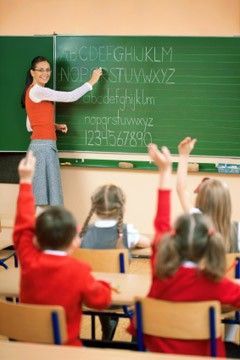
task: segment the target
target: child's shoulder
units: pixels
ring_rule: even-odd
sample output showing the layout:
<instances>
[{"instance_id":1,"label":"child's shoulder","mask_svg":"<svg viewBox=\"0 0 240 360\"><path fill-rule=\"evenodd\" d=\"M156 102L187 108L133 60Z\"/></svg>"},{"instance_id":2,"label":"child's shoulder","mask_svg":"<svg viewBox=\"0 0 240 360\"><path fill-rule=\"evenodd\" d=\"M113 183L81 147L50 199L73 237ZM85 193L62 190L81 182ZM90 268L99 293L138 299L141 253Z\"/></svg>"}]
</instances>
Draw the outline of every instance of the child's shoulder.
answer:
<instances>
[{"instance_id":1,"label":"child's shoulder","mask_svg":"<svg viewBox=\"0 0 240 360\"><path fill-rule=\"evenodd\" d=\"M81 260L75 258L71 256L68 256L67 259L68 265L70 266L77 271L88 272L88 273L92 271L92 270L89 264Z\"/></svg>"}]
</instances>

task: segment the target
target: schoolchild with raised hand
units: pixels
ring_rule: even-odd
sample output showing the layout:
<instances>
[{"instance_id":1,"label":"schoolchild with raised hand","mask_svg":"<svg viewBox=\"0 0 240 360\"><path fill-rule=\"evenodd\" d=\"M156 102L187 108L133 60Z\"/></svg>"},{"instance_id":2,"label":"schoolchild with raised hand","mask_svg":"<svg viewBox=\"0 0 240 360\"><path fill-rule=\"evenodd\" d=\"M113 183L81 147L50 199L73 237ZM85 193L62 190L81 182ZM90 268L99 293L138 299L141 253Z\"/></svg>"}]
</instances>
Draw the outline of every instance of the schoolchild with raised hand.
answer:
<instances>
[{"instance_id":1,"label":"schoolchild with raised hand","mask_svg":"<svg viewBox=\"0 0 240 360\"><path fill-rule=\"evenodd\" d=\"M13 236L14 244L20 263L21 272L20 291L20 301L23 303L57 305L63 306L66 314L68 337L67 345L82 345L79 336L79 330L81 325L82 311L82 307L83 303L92 308L102 309L108 307L111 302L111 289L108 283L95 280L91 273L91 269L88 265L77 260L70 256L72 251L79 246L79 239L76 222L71 213L62 207L52 206L42 213L35 219L35 206L32 188L32 181L34 174L35 162L35 158L30 151L20 163L18 168L20 180L19 193L17 203L17 210Z\"/></svg>"},{"instance_id":2,"label":"schoolchild with raised hand","mask_svg":"<svg viewBox=\"0 0 240 360\"><path fill-rule=\"evenodd\" d=\"M232 205L230 192L228 186L225 182L218 179L204 178L204 179L195 191L197 194L195 204L193 204L189 195L187 187L187 170L189 157L195 146L197 140L190 137L186 137L178 144L179 160L177 174L177 193L184 212L188 213L201 212L209 216L211 219L216 230L222 235L226 252L240 252L240 223L236 221L232 221Z\"/></svg>"},{"instance_id":3,"label":"schoolchild with raised hand","mask_svg":"<svg viewBox=\"0 0 240 360\"><path fill-rule=\"evenodd\" d=\"M171 183L172 161L170 152L165 146L160 150L152 143L149 147L149 155L159 169L160 180L157 198L157 210L154 222L155 226L155 236L152 247L152 284L148 296L157 299L180 302L191 301L218 300L221 304L227 304L236 308L240 308L240 286L225 278L225 250L221 235L215 231L210 219L201 213L185 214L177 218L175 225L171 227L170 217ZM145 335L144 339L146 348L150 351L178 354L210 356L210 344L208 340L184 340L170 339ZM219 337L217 344L218 351L217 356L225 357L225 350L223 342ZM134 335L134 327L133 322L128 330Z\"/></svg>"}]
</instances>

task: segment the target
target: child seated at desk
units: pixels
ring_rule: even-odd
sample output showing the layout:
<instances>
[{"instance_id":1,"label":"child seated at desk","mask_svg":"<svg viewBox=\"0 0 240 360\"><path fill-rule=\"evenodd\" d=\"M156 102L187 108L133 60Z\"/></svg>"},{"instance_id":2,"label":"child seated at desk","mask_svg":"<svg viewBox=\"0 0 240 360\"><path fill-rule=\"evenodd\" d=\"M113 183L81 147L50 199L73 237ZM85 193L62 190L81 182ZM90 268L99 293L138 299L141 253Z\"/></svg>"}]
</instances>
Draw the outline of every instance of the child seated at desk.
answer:
<instances>
[{"instance_id":1,"label":"child seated at desk","mask_svg":"<svg viewBox=\"0 0 240 360\"><path fill-rule=\"evenodd\" d=\"M75 220L70 212L61 207L51 207L38 216L35 224L35 212L34 199L32 189L32 182L36 160L30 151L20 163L18 168L20 180L20 185L13 239L15 248L20 261L21 269L20 300L23 303L57 305L63 306L65 310L66 316L68 335L68 345L82 345L79 336L79 332L82 314L82 303L97 309L102 309L108 307L111 302L111 290L109 285L102 281L95 280L91 274L91 270L89 266L75 259L68 255L79 245L79 239Z\"/></svg>"},{"instance_id":2,"label":"child seated at desk","mask_svg":"<svg viewBox=\"0 0 240 360\"><path fill-rule=\"evenodd\" d=\"M158 194L157 214L154 221L156 234L152 246L152 284L148 296L153 298L170 301L193 301L216 300L223 304L227 304L240 308L240 286L223 277L225 272L225 252L223 240L220 234L215 232L208 217L200 213L182 215L177 220L172 230L170 226L170 200L171 194L170 185L171 181L172 161L171 155L168 149L164 146L160 152L155 144L150 144L149 149L149 155L158 167L160 175L160 184ZM209 355L209 341L168 339L146 335L144 339L146 348L151 351L169 353L191 355ZM223 341L218 338L217 345L218 351L217 356L225 356L225 351ZM128 330L134 334L133 322Z\"/></svg>"},{"instance_id":3,"label":"child seated at desk","mask_svg":"<svg viewBox=\"0 0 240 360\"><path fill-rule=\"evenodd\" d=\"M125 197L122 189L115 185L110 184L99 187L91 198L91 208L80 233L81 241L81 248L87 248L100 249L129 248L139 247L144 248L150 247L150 239L144 236L140 235L136 228L131 224L127 224L123 223L124 210L125 204ZM99 317L102 328L102 340L112 340L117 326L118 318L112 317L101 316ZM89 224L91 218L94 214L98 217L93 224Z\"/></svg>"}]
</instances>

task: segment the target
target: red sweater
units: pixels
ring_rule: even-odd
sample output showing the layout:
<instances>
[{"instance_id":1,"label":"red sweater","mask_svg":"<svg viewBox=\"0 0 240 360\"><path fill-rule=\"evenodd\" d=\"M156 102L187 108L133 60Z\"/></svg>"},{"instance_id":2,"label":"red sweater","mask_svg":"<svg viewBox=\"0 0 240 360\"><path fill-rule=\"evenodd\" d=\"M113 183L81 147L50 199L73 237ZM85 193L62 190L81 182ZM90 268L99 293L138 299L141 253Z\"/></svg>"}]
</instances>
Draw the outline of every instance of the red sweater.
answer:
<instances>
[{"instance_id":1,"label":"red sweater","mask_svg":"<svg viewBox=\"0 0 240 360\"><path fill-rule=\"evenodd\" d=\"M26 110L30 123L32 129L32 133L31 140L56 140L55 120L54 109L54 103L50 101L42 101L37 103L32 101L29 96L29 92L33 85L30 85L26 92L25 101Z\"/></svg>"},{"instance_id":2,"label":"red sweater","mask_svg":"<svg viewBox=\"0 0 240 360\"><path fill-rule=\"evenodd\" d=\"M211 281L197 268L189 268L181 266L174 275L164 279L160 279L155 276L153 270L152 284L148 296L153 298L171 301L193 301L216 300L223 304L229 304L240 308L240 286L225 278L217 282ZM191 355L210 355L210 348L209 341L191 341L170 339L166 339L145 335L145 345L147 349L151 351L169 353ZM156 236L152 248L153 252L152 261L154 265L157 246L162 234L170 229L170 191L160 190L158 194L158 206L155 221ZM218 357L225 357L225 352L224 345L221 339L218 339ZM133 325L132 323L129 330L133 333Z\"/></svg>"},{"instance_id":3,"label":"red sweater","mask_svg":"<svg viewBox=\"0 0 240 360\"><path fill-rule=\"evenodd\" d=\"M20 301L24 303L56 305L60 305L65 308L68 332L68 340L67 344L76 345L81 345L81 341L78 339L82 313L82 303L94 308L102 309L110 305L111 299L111 293L110 286L105 282L95 280L91 274L91 270L89 266L69 256L59 256L46 254L38 249L33 245L35 221L35 214L34 199L32 193L32 186L29 184L20 184L20 190L17 205L17 209L16 220L14 230L14 244L21 266Z\"/></svg>"}]
</instances>

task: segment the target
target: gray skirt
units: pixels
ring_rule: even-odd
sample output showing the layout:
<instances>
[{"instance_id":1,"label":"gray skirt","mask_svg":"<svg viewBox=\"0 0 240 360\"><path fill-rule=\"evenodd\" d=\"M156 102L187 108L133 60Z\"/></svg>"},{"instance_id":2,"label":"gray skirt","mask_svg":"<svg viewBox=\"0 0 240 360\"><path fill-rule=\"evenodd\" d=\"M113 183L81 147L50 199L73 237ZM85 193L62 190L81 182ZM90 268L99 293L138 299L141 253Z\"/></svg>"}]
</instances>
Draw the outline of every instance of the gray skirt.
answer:
<instances>
[{"instance_id":1,"label":"gray skirt","mask_svg":"<svg viewBox=\"0 0 240 360\"><path fill-rule=\"evenodd\" d=\"M58 153L56 145L56 141L50 140L32 140L29 146L28 150L32 150L36 160L35 174L33 180L33 190L35 198L35 204L39 206L50 205L63 205L63 198L61 181L60 168Z\"/></svg>"}]
</instances>

